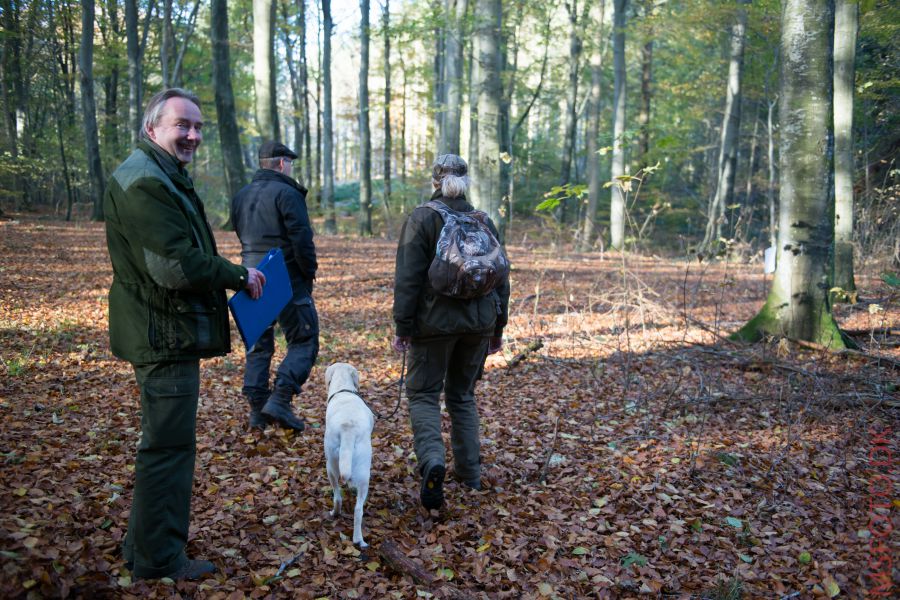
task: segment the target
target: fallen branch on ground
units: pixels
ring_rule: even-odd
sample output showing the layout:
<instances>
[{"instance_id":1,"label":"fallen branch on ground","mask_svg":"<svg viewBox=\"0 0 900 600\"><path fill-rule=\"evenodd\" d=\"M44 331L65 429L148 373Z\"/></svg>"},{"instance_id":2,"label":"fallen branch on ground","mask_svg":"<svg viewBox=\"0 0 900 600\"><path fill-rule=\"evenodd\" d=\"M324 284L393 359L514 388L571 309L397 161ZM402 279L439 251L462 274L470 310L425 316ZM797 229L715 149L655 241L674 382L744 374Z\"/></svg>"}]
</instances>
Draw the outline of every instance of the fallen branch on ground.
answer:
<instances>
[{"instance_id":1,"label":"fallen branch on ground","mask_svg":"<svg viewBox=\"0 0 900 600\"><path fill-rule=\"evenodd\" d=\"M543 347L543 343L541 339L538 339L528 344L528 345L525 349L510 360L507 368L511 368L514 367L526 358L532 353Z\"/></svg>"},{"instance_id":2,"label":"fallen branch on ground","mask_svg":"<svg viewBox=\"0 0 900 600\"><path fill-rule=\"evenodd\" d=\"M378 547L378 552L388 566L402 575L407 575L417 584L428 587L431 591L439 593L441 597L462 600L467 600L472 598L451 583L440 579L407 557L400 547L390 541L384 541Z\"/></svg>"}]
</instances>

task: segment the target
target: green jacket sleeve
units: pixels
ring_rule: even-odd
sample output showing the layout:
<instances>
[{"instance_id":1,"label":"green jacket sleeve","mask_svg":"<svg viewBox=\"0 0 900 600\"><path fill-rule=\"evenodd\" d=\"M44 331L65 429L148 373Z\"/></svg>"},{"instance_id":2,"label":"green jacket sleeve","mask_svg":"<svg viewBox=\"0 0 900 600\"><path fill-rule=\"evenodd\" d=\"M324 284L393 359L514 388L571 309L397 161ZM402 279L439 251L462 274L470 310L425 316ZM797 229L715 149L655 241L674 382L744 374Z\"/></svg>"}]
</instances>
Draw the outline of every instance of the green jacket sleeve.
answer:
<instances>
[{"instance_id":1,"label":"green jacket sleeve","mask_svg":"<svg viewBox=\"0 0 900 600\"><path fill-rule=\"evenodd\" d=\"M247 270L217 255L212 234L197 208L175 196L157 179L147 177L136 180L124 194L130 200L118 206L118 217L123 227L136 238L133 247L140 250L149 275L157 285L170 289L197 291L224 289L239 290L246 284Z\"/></svg>"},{"instance_id":2,"label":"green jacket sleeve","mask_svg":"<svg viewBox=\"0 0 900 600\"><path fill-rule=\"evenodd\" d=\"M393 315L397 336L410 336L414 334L418 302L421 292L426 284L428 269L435 250L428 234L428 222L424 217L430 213L437 215L432 210L419 207L407 219L402 228L396 256Z\"/></svg>"}]
</instances>

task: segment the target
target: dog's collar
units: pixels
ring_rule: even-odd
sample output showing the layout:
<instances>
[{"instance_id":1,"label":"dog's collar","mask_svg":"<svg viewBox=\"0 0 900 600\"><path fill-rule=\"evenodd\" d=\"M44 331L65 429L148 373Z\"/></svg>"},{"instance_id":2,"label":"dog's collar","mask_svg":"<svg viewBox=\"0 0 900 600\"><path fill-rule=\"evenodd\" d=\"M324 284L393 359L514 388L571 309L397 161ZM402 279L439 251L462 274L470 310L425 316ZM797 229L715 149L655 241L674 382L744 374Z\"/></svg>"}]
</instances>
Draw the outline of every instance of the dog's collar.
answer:
<instances>
[{"instance_id":1,"label":"dog's collar","mask_svg":"<svg viewBox=\"0 0 900 600\"><path fill-rule=\"evenodd\" d=\"M354 395L361 399L368 407L368 405L362 397L356 390L347 388L341 389L336 391L329 395L326 404L330 402L333 397L338 394L346 392Z\"/></svg>"}]
</instances>

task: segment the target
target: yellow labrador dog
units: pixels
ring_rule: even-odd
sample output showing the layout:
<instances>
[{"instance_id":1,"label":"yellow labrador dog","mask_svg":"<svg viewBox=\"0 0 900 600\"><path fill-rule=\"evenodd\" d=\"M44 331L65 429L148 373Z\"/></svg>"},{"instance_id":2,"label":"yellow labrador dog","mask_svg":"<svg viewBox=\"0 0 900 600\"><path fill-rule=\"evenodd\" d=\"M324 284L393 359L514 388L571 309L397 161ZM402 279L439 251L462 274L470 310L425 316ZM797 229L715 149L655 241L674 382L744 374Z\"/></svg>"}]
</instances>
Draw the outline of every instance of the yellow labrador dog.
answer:
<instances>
[{"instance_id":1,"label":"yellow labrador dog","mask_svg":"<svg viewBox=\"0 0 900 600\"><path fill-rule=\"evenodd\" d=\"M341 484L347 484L356 489L356 501L354 513L353 543L362 548L367 547L362 534L363 507L367 497L369 484L372 453L371 439L375 418L373 413L358 394L359 376L357 369L346 363L335 363L327 368L325 376L328 393L324 442L327 475L333 490L333 507L332 516L336 517L341 513L342 503Z\"/></svg>"}]
</instances>

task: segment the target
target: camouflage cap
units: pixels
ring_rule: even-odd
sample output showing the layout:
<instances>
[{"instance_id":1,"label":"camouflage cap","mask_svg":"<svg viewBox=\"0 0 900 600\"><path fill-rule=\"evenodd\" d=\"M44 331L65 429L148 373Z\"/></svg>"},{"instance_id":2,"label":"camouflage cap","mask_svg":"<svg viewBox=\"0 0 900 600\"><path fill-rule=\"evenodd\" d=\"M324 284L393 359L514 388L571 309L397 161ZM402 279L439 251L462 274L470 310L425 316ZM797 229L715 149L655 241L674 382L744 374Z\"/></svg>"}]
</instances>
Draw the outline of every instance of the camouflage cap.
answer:
<instances>
[{"instance_id":1,"label":"camouflage cap","mask_svg":"<svg viewBox=\"0 0 900 600\"><path fill-rule=\"evenodd\" d=\"M467 175L468 168L465 160L460 156L453 154L444 154L437 157L433 167L433 178L436 182L442 180L444 176L448 175L463 176Z\"/></svg>"}]
</instances>

